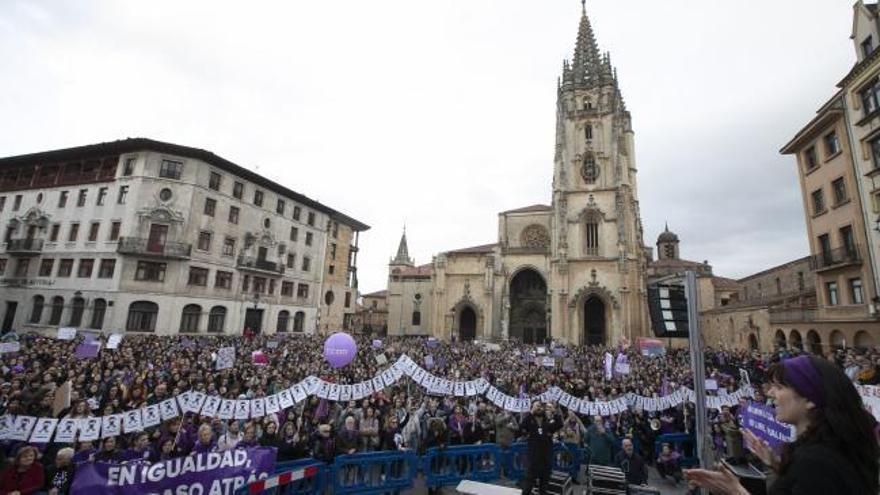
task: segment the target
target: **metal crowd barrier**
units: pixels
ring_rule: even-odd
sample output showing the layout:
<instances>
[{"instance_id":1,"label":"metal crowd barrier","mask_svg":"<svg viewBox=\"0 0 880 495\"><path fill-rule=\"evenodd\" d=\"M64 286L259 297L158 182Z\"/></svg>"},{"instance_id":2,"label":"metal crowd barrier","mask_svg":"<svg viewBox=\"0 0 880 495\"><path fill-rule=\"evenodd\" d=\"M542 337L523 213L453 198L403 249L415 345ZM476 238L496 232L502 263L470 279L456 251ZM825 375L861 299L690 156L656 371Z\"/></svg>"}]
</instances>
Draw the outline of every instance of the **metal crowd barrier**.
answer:
<instances>
[{"instance_id":1,"label":"metal crowd barrier","mask_svg":"<svg viewBox=\"0 0 880 495\"><path fill-rule=\"evenodd\" d=\"M263 480L257 480L242 487L235 491L233 495L322 495L325 490L325 478L326 466L322 463L315 461L313 463L283 472L276 472L273 476Z\"/></svg>"},{"instance_id":2,"label":"metal crowd barrier","mask_svg":"<svg viewBox=\"0 0 880 495\"><path fill-rule=\"evenodd\" d=\"M336 456L330 471L332 491L333 495L356 494L376 494L411 488L418 471L418 458L414 452L408 451L381 451L383 452L364 453Z\"/></svg>"},{"instance_id":3,"label":"metal crowd barrier","mask_svg":"<svg viewBox=\"0 0 880 495\"><path fill-rule=\"evenodd\" d=\"M574 479L576 479L585 456L584 451L576 444L558 442L553 444L552 459L552 469L558 471L565 471ZM505 477L511 480L518 481L526 477L528 463L527 442L514 442L505 453L504 470Z\"/></svg>"},{"instance_id":4,"label":"metal crowd barrier","mask_svg":"<svg viewBox=\"0 0 880 495\"><path fill-rule=\"evenodd\" d=\"M482 481L491 481L501 478L502 452L499 446L495 444L482 444L480 445L464 445L441 448L429 448L422 458L422 470L425 476L426 484L429 488L434 488L458 483L463 480Z\"/></svg>"}]
</instances>

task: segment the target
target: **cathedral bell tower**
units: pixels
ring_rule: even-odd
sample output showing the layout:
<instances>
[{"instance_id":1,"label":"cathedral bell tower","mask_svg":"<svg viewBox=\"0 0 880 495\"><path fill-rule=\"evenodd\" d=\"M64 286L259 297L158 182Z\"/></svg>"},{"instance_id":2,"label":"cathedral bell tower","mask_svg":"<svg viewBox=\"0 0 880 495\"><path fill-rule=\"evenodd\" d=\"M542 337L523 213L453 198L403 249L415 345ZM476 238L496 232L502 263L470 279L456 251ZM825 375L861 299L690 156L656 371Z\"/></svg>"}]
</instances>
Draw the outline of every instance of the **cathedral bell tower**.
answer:
<instances>
[{"instance_id":1,"label":"cathedral bell tower","mask_svg":"<svg viewBox=\"0 0 880 495\"><path fill-rule=\"evenodd\" d=\"M634 337L647 332L642 231L638 202L632 125L609 53L600 52L583 2L573 58L564 61L557 88L557 110L553 189L553 236L551 248L553 333L554 337L585 344L616 344L620 336Z\"/></svg>"}]
</instances>

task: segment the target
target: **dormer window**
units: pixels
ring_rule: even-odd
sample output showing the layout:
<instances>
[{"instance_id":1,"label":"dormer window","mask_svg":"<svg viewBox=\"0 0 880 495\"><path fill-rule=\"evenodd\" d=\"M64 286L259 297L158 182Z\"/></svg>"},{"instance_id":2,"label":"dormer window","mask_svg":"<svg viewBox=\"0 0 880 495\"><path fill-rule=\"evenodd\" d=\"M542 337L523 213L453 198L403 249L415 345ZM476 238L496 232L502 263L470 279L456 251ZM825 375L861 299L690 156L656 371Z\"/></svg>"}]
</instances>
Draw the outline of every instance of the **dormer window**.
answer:
<instances>
[{"instance_id":1,"label":"dormer window","mask_svg":"<svg viewBox=\"0 0 880 495\"><path fill-rule=\"evenodd\" d=\"M861 44L862 54L865 59L874 51L873 36L869 35L863 40Z\"/></svg>"}]
</instances>

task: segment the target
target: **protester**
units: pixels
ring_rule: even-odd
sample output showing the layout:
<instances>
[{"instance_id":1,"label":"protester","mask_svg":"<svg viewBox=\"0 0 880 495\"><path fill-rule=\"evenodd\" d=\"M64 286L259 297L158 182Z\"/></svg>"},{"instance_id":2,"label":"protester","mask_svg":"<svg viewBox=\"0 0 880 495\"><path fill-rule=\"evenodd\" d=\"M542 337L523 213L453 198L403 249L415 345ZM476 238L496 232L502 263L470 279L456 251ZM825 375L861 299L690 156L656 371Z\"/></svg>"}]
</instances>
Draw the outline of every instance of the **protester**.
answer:
<instances>
[{"instance_id":1,"label":"protester","mask_svg":"<svg viewBox=\"0 0 880 495\"><path fill-rule=\"evenodd\" d=\"M68 495L74 474L75 467L72 461L74 453L72 448L66 447L59 450L56 454L54 463L47 466L45 470L45 483L42 489L49 495Z\"/></svg>"},{"instance_id":2,"label":"protester","mask_svg":"<svg viewBox=\"0 0 880 495\"><path fill-rule=\"evenodd\" d=\"M680 465L681 453L673 449L669 443L662 443L661 450L656 460L656 467L661 478L666 479L668 476L673 478L678 483L681 479L682 475Z\"/></svg>"},{"instance_id":3,"label":"protester","mask_svg":"<svg viewBox=\"0 0 880 495\"><path fill-rule=\"evenodd\" d=\"M590 463L595 464L609 466L613 465L615 450L616 440L612 434L606 429L605 420L600 416L593 417L593 424L587 429L586 436L586 442L590 456Z\"/></svg>"},{"instance_id":4,"label":"protester","mask_svg":"<svg viewBox=\"0 0 880 495\"><path fill-rule=\"evenodd\" d=\"M540 401L534 401L530 413L525 416L520 426L521 430L527 437L527 446L529 461L528 471L523 482L522 494L530 495L537 482L539 493L545 495L548 489L551 471L552 445L552 437L562 426L562 417L556 413L552 404L543 405Z\"/></svg>"},{"instance_id":5,"label":"protester","mask_svg":"<svg viewBox=\"0 0 880 495\"><path fill-rule=\"evenodd\" d=\"M617 455L615 461L616 465L625 473L628 484L637 485L645 485L648 481L648 474L647 467L643 459L639 454L635 452L633 443L631 439L626 438L622 440L622 449Z\"/></svg>"},{"instance_id":6,"label":"protester","mask_svg":"<svg viewBox=\"0 0 880 495\"><path fill-rule=\"evenodd\" d=\"M27 444L19 449L14 461L0 473L0 495L31 495L41 490L44 484L44 468L37 460L38 452L36 448Z\"/></svg>"},{"instance_id":7,"label":"protester","mask_svg":"<svg viewBox=\"0 0 880 495\"><path fill-rule=\"evenodd\" d=\"M747 430L745 436L751 450L757 454L766 465L772 467L779 475L769 491L774 494L822 495L878 493L878 462L880 451L875 433L876 421L865 408L851 380L838 367L826 360L815 356L799 356L774 365L769 371L771 385L769 392L775 403L777 420L796 426L797 440L783 447L781 456L777 457L769 447ZM717 471L695 469L686 471L690 486L705 487L714 493L727 494L747 493L734 475L727 470Z\"/></svg>"}]
</instances>

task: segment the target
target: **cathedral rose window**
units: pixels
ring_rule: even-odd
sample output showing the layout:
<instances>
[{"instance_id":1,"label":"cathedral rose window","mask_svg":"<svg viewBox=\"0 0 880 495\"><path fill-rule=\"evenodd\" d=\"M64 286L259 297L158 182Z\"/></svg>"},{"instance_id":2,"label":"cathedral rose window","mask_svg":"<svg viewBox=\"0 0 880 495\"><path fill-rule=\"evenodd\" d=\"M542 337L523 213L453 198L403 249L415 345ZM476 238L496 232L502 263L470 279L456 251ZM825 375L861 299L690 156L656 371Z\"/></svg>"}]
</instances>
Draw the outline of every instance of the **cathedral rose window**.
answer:
<instances>
[{"instance_id":1,"label":"cathedral rose window","mask_svg":"<svg viewBox=\"0 0 880 495\"><path fill-rule=\"evenodd\" d=\"M547 230L543 225L533 224L526 227L523 231L521 237L522 246L533 248L547 248L550 244L550 238Z\"/></svg>"}]
</instances>

